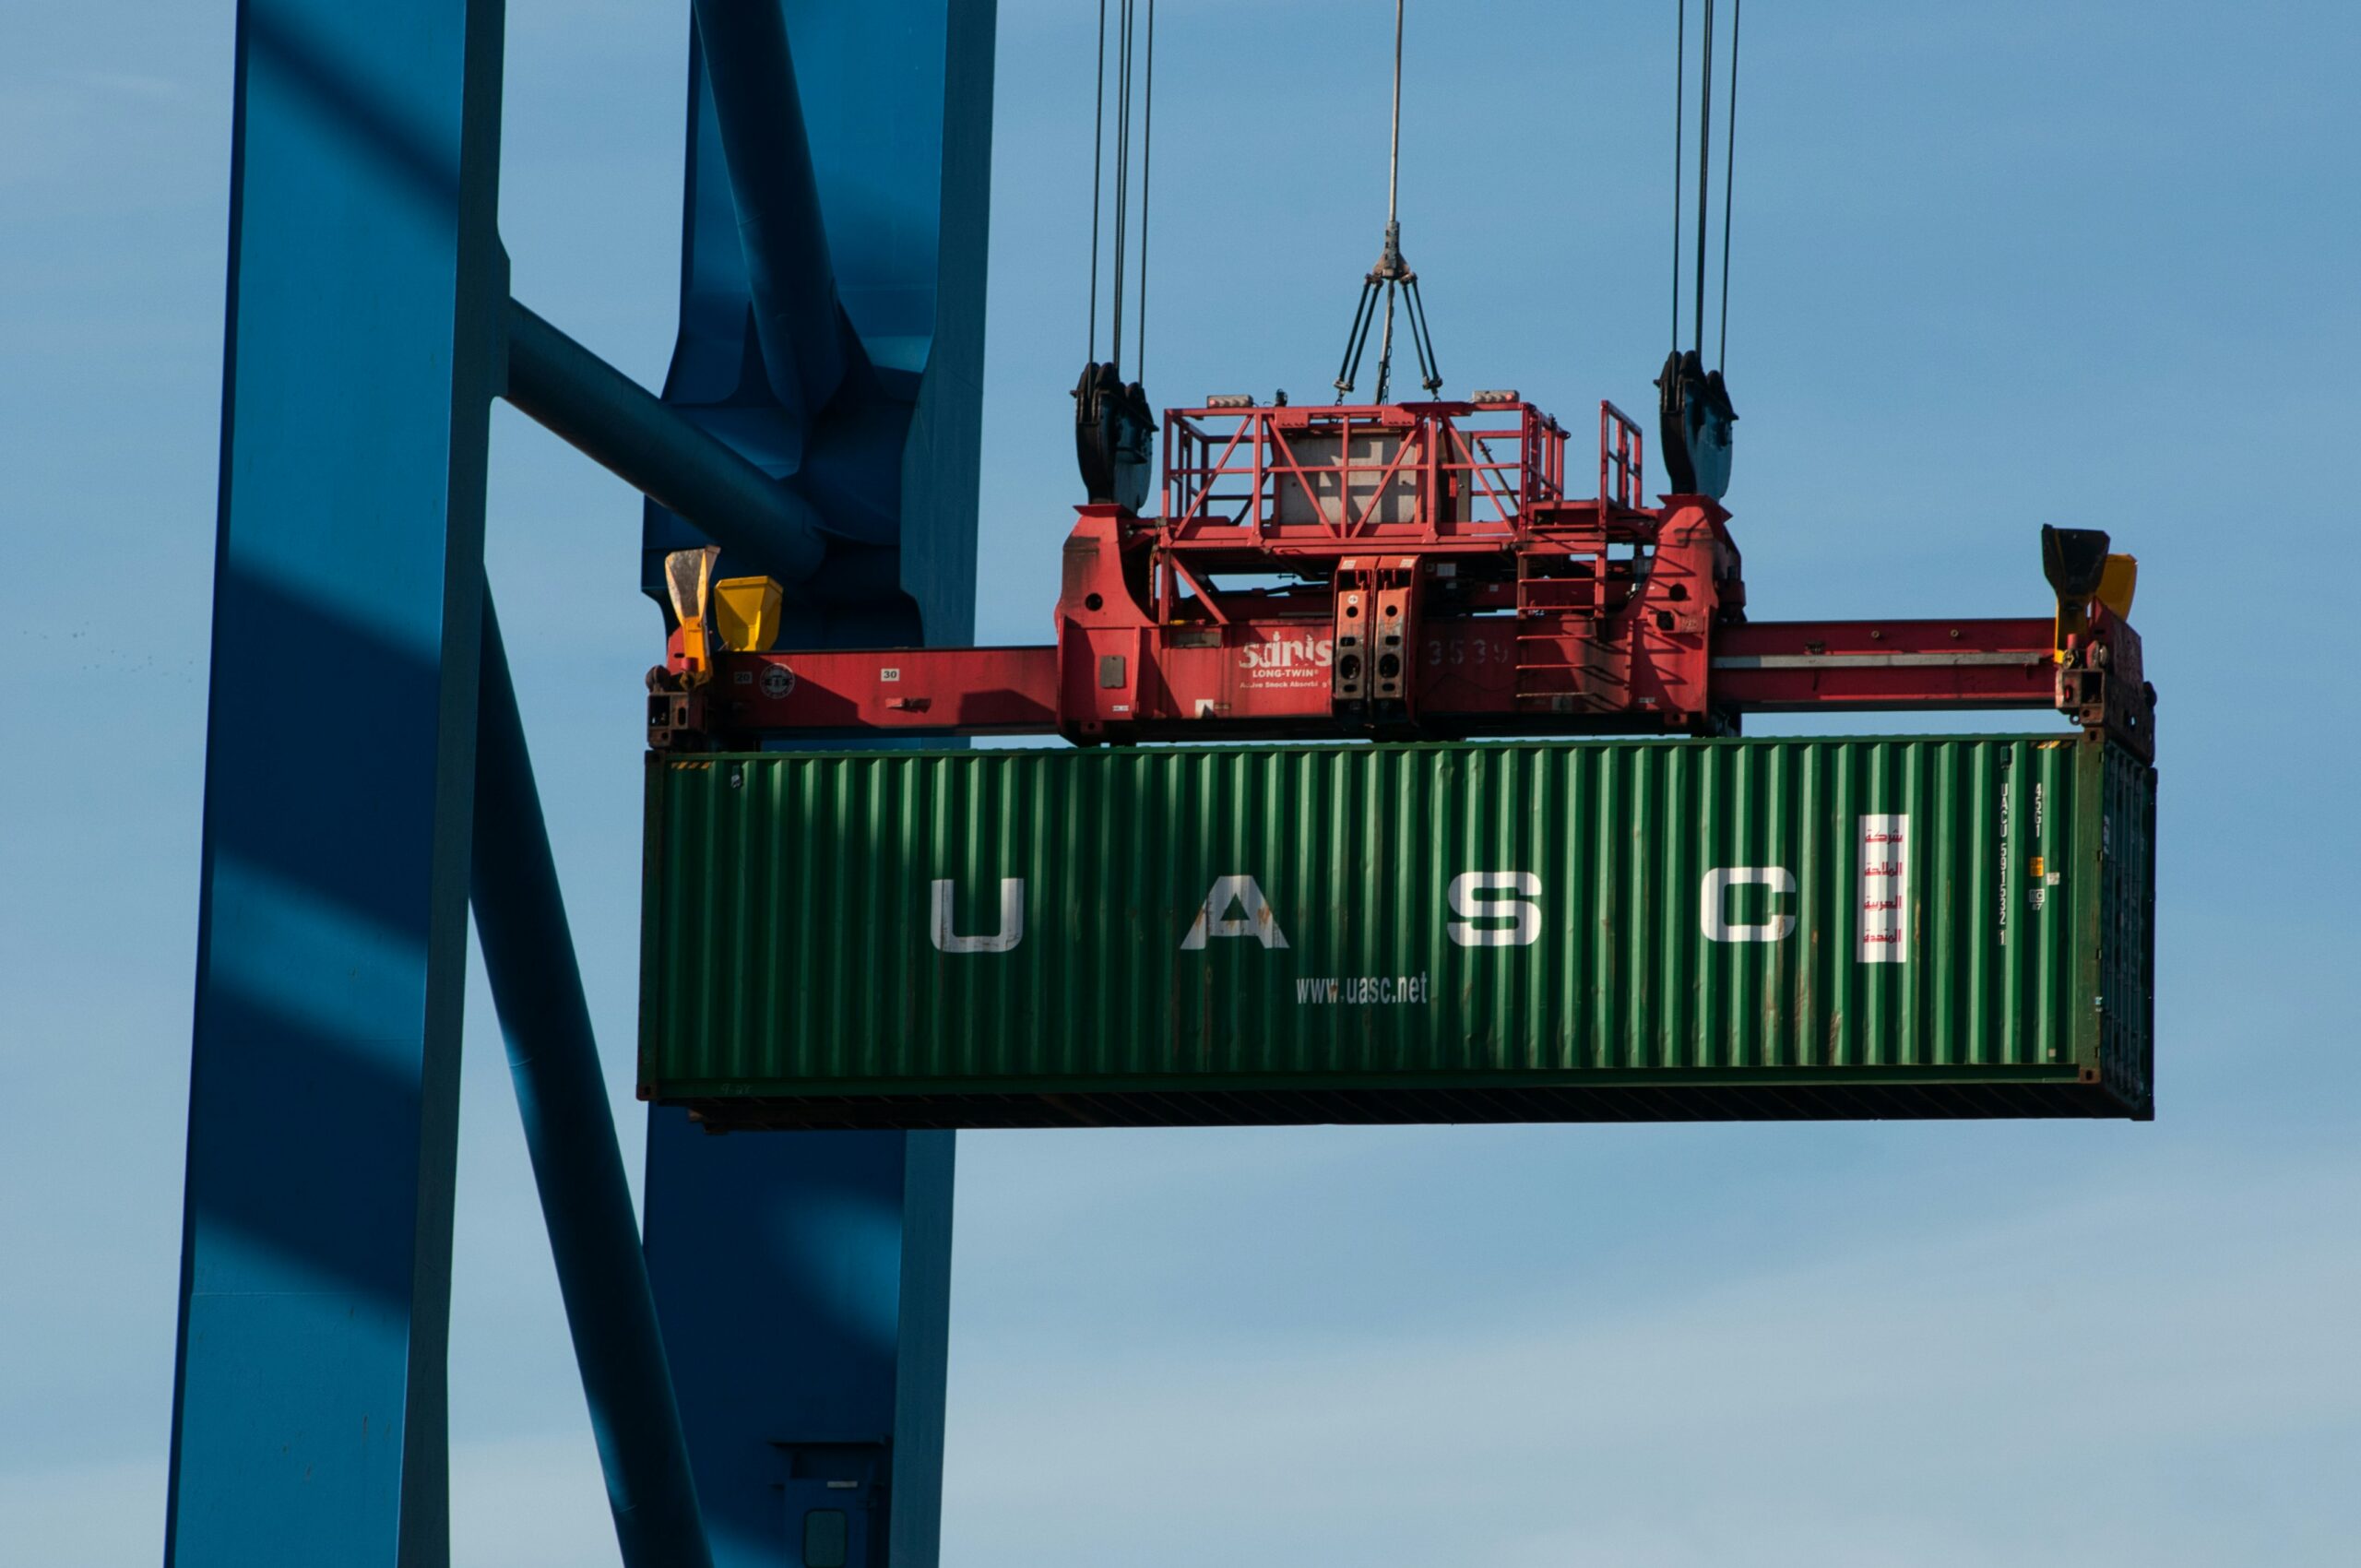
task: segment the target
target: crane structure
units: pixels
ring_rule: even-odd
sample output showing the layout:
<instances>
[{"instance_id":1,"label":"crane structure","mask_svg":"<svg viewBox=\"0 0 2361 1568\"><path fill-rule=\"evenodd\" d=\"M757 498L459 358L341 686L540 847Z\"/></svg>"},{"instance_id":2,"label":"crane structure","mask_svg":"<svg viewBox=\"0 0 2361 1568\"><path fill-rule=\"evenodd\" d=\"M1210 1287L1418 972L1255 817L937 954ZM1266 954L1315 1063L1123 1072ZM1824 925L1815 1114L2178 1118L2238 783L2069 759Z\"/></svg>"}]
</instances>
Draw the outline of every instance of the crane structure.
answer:
<instances>
[{"instance_id":1,"label":"crane structure","mask_svg":"<svg viewBox=\"0 0 2361 1568\"><path fill-rule=\"evenodd\" d=\"M320 1563L436 1568L450 1555L446 1372L462 1011L472 914L501 1027L623 1560L628 1568L934 1562L939 1509L954 1149L950 1134L851 1133L802 1139L710 1139L673 1110L649 1111L643 1247L483 555L492 403L504 398L643 493L649 588L669 552L710 541L786 587L785 636L838 647L970 641L995 17L992 0L698 0L678 9L689 40L679 338L661 392L647 390L513 296L499 223L503 0L253 0L238 8L223 414L187 1149L165 1558L177 1568ZM257 723L253 683L265 670L286 718Z\"/></svg>"},{"instance_id":2,"label":"crane structure","mask_svg":"<svg viewBox=\"0 0 2361 1568\"><path fill-rule=\"evenodd\" d=\"M651 393L514 297L497 220L504 8L500 0L252 0L239 8L219 522L166 1559L173 1567L320 1562L433 1568L448 1561L447 1337L468 922L479 935L626 1568L931 1568L938 1554L954 1145L946 1131L706 1137L675 1107L649 1111L644 1236L633 1206L482 551L492 403L504 398L644 494L640 588L668 605L669 656L651 682L650 739L661 748L1042 732L1089 744L1225 736L1723 733L1756 709L2054 706L2145 751L2153 716L2128 611L2130 567L2095 532L2046 534L2055 614L2007 621L1766 624L1749 621L1738 548L1714 494L1644 497L1638 427L1603 406L1596 493L1569 477L1566 430L1516 395L1289 410L1219 398L1166 417L1160 506L1146 513L1146 405L1115 358L1087 377L1076 421L1103 469L1067 542L1053 644L996 650L971 643L994 29L993 0L692 0L679 337L664 386ZM289 721L256 722L256 671Z\"/></svg>"},{"instance_id":3,"label":"crane structure","mask_svg":"<svg viewBox=\"0 0 2361 1568\"><path fill-rule=\"evenodd\" d=\"M2153 700L2129 614L2133 565L2097 530L2045 529L2043 564L2057 602L2053 614L2007 619L1751 622L1730 515L1712 495L1643 496L1643 437L1633 420L1601 403L1595 494L1569 493L1566 429L1511 390L1460 400L1372 406L1256 407L1241 397L1166 412L1161 515L1144 517L1119 503L1083 504L1065 546L1053 644L1008 647L777 651L742 617L707 630L692 606L650 682L653 746L753 749L780 738L1057 734L1079 743L1356 736L1399 739L1599 733L1735 734L1746 713L2051 707L2153 759Z\"/></svg>"}]
</instances>

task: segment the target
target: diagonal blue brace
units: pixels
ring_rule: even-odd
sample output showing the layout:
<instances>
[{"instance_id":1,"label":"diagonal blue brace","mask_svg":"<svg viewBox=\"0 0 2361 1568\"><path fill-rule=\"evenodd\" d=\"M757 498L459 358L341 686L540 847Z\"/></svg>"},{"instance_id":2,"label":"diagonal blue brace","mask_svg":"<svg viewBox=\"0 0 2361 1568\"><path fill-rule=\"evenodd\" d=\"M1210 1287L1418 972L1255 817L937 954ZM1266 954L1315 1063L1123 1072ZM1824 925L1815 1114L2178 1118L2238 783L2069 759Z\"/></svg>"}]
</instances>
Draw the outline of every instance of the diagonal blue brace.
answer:
<instances>
[{"instance_id":1,"label":"diagonal blue brace","mask_svg":"<svg viewBox=\"0 0 2361 1568\"><path fill-rule=\"evenodd\" d=\"M659 504L691 519L752 565L798 588L819 570L828 547L820 515L789 486L768 475L699 426L665 408L658 399L522 304L511 301L506 313L507 361L506 396L517 408Z\"/></svg>"},{"instance_id":2,"label":"diagonal blue brace","mask_svg":"<svg viewBox=\"0 0 2361 1568\"><path fill-rule=\"evenodd\" d=\"M515 406L720 544L740 566L777 577L796 605L898 603L897 561L889 548L831 535L827 520L793 481L776 479L691 419L675 410L519 303L508 306L506 397Z\"/></svg>"},{"instance_id":3,"label":"diagonal blue brace","mask_svg":"<svg viewBox=\"0 0 2361 1568\"><path fill-rule=\"evenodd\" d=\"M701 59L709 85L730 178L753 314L753 327L771 390L789 428L805 434L854 370L867 371L866 359L842 315L786 21L777 0L692 0Z\"/></svg>"},{"instance_id":4,"label":"diagonal blue brace","mask_svg":"<svg viewBox=\"0 0 2361 1568\"><path fill-rule=\"evenodd\" d=\"M625 1568L706 1568L711 1563L599 1061L498 622L488 589L484 599L471 895L479 939L501 1026Z\"/></svg>"}]
</instances>

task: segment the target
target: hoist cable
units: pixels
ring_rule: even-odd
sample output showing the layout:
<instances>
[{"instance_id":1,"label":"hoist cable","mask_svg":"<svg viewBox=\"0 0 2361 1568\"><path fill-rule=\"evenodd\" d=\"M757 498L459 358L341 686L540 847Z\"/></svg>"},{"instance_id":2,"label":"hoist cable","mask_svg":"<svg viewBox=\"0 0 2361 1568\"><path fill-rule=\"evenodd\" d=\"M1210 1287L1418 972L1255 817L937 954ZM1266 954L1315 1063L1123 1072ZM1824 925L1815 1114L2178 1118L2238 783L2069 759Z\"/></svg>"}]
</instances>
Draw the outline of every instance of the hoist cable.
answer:
<instances>
[{"instance_id":1,"label":"hoist cable","mask_svg":"<svg viewBox=\"0 0 2361 1568\"><path fill-rule=\"evenodd\" d=\"M1671 327L1670 347L1677 353L1679 341L1679 311L1682 255L1680 227L1680 212L1684 191L1683 138L1685 132L1685 0L1678 0L1677 18L1674 173L1672 211Z\"/></svg>"},{"instance_id":2,"label":"hoist cable","mask_svg":"<svg viewBox=\"0 0 2361 1568\"><path fill-rule=\"evenodd\" d=\"M1119 0L1119 21L1115 202L1111 310L1110 315L1112 337L1110 359L1121 380L1121 339L1126 265L1126 225L1128 208L1129 138L1133 0Z\"/></svg>"},{"instance_id":3,"label":"hoist cable","mask_svg":"<svg viewBox=\"0 0 2361 1568\"><path fill-rule=\"evenodd\" d=\"M1145 36L1145 93L1141 167L1141 191L1139 241L1138 324L1134 351L1135 364L1134 381L1144 382L1147 289L1150 172L1152 151L1154 30L1155 0L1147 0Z\"/></svg>"},{"instance_id":4,"label":"hoist cable","mask_svg":"<svg viewBox=\"0 0 2361 1568\"><path fill-rule=\"evenodd\" d=\"M1381 258L1380 270L1385 275L1383 331L1381 337L1375 402L1384 404L1389 392L1395 303L1402 267L1399 255L1398 193L1399 140L1405 0L1396 0L1396 21L1394 57L1389 163L1389 204L1384 252Z\"/></svg>"},{"instance_id":5,"label":"hoist cable","mask_svg":"<svg viewBox=\"0 0 2361 1568\"><path fill-rule=\"evenodd\" d=\"M1703 331L1708 244L1712 64L1715 0L1703 0L1701 49L1701 123L1698 181L1698 212L1695 297L1693 319L1694 347L1702 357Z\"/></svg>"},{"instance_id":6,"label":"hoist cable","mask_svg":"<svg viewBox=\"0 0 2361 1568\"><path fill-rule=\"evenodd\" d=\"M1399 140L1403 53L1404 1L1397 0L1394 64L1391 142L1389 162L1389 191L1388 221L1391 228L1397 220Z\"/></svg>"},{"instance_id":7,"label":"hoist cable","mask_svg":"<svg viewBox=\"0 0 2361 1568\"><path fill-rule=\"evenodd\" d=\"M1739 28L1742 17L1742 0L1732 0L1733 22L1730 47L1730 71L1725 170L1725 202L1719 332L1716 370L1726 369L1729 288L1732 205L1734 190L1736 115L1738 95Z\"/></svg>"},{"instance_id":8,"label":"hoist cable","mask_svg":"<svg viewBox=\"0 0 2361 1568\"><path fill-rule=\"evenodd\" d=\"M1086 363L1096 363L1096 317L1099 276L1099 243L1102 225L1101 198L1103 184L1105 47L1106 40L1106 0L1099 0L1098 14L1097 77L1094 125L1093 186Z\"/></svg>"}]
</instances>

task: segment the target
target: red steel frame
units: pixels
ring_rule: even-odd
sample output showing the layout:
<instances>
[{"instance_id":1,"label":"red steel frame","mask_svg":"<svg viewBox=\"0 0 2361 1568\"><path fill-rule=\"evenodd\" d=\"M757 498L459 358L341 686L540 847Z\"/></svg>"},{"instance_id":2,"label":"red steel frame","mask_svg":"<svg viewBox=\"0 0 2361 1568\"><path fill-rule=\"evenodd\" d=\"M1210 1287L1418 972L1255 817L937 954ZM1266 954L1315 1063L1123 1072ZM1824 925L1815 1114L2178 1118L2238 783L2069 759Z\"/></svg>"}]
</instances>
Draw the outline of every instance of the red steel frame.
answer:
<instances>
[{"instance_id":1,"label":"red steel frame","mask_svg":"<svg viewBox=\"0 0 2361 1568\"><path fill-rule=\"evenodd\" d=\"M1167 552L1251 550L1274 560L1335 554L1338 549L1493 550L1519 536L1525 510L1563 497L1565 431L1529 404L1504 402L1229 410L1174 410L1166 414L1164 519L1155 524Z\"/></svg>"},{"instance_id":2,"label":"red steel frame","mask_svg":"<svg viewBox=\"0 0 2361 1568\"><path fill-rule=\"evenodd\" d=\"M1114 505L1082 505L1065 548L1055 644L1031 647L715 653L710 671L693 669L676 635L669 665L652 673L651 734L658 745L753 743L767 733L1062 734L1078 742L1292 737L1734 731L1746 711L2056 707L2151 754L2152 702L2133 630L2093 605L2090 632L2059 649L2053 618L1813 623L1748 622L1739 553L1715 500L1685 494L1642 505L1643 446L1637 423L1602 403L1597 496L1565 496L1565 429L1530 404L1509 399L1379 406L1176 410L1167 412L1162 517L1143 518Z\"/></svg>"}]
</instances>

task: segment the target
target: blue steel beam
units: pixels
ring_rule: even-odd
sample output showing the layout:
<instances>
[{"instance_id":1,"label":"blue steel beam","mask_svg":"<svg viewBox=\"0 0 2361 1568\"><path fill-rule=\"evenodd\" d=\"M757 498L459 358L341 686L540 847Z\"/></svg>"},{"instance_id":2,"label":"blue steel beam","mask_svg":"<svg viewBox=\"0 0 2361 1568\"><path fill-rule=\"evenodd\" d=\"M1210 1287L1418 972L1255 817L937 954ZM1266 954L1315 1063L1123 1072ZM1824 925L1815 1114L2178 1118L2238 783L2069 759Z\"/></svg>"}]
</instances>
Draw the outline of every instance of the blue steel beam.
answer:
<instances>
[{"instance_id":1,"label":"blue steel beam","mask_svg":"<svg viewBox=\"0 0 2361 1568\"><path fill-rule=\"evenodd\" d=\"M806 432L775 397L756 332L753 285L705 51L693 31L688 100L681 327L662 399L775 477L793 474L835 536L894 548L907 608L806 616L791 632L805 646L955 644L971 640L979 443L994 17L992 0L877 0L856 7L796 0L784 7L836 301L871 368L858 395L839 396ZM647 508L641 587L661 604L663 554L715 541L660 505Z\"/></svg>"},{"instance_id":2,"label":"blue steel beam","mask_svg":"<svg viewBox=\"0 0 2361 1568\"><path fill-rule=\"evenodd\" d=\"M827 548L820 515L788 484L766 474L526 307L513 301L507 310L507 399L659 505L691 520L745 564L792 585L817 572Z\"/></svg>"},{"instance_id":3,"label":"blue steel beam","mask_svg":"<svg viewBox=\"0 0 2361 1568\"><path fill-rule=\"evenodd\" d=\"M991 0L789 0L784 15L820 218L797 254L824 256L869 371L808 423L775 394L756 325L762 314L717 98L703 42L692 37L681 329L663 399L772 475L792 474L835 533L890 546L905 600L899 605L833 601L791 609L782 636L789 647L957 645L972 641L994 18ZM954 1152L951 1134L843 1133L707 1137L674 1110L651 1112L646 1191L647 1254L716 1562L722 1568L801 1568L802 1515L854 1501L851 1568L933 1568L939 1539ZM695 528L652 502L647 511L643 583L661 599L660 559L667 551L708 542ZM768 290L808 284L770 264Z\"/></svg>"},{"instance_id":4,"label":"blue steel beam","mask_svg":"<svg viewBox=\"0 0 2361 1568\"><path fill-rule=\"evenodd\" d=\"M629 1191L498 621L488 588L483 602L471 889L477 932L502 1030L625 1568L706 1568L711 1563Z\"/></svg>"},{"instance_id":5,"label":"blue steel beam","mask_svg":"<svg viewBox=\"0 0 2361 1568\"><path fill-rule=\"evenodd\" d=\"M951 1134L815 1133L708 1135L676 1110L658 1110L649 1121L647 1247L715 1562L721 1568L800 1568L803 1515L839 1508L859 1522L872 1554L853 1556L848 1568L933 1564L938 1559L955 1136Z\"/></svg>"},{"instance_id":6,"label":"blue steel beam","mask_svg":"<svg viewBox=\"0 0 2361 1568\"><path fill-rule=\"evenodd\" d=\"M805 433L853 371L866 368L842 316L787 28L777 0L692 0L694 23L718 124L751 296L754 332L772 392L789 427Z\"/></svg>"},{"instance_id":7,"label":"blue steel beam","mask_svg":"<svg viewBox=\"0 0 2361 1568\"><path fill-rule=\"evenodd\" d=\"M181 1568L325 1563L435 1568L448 1559L445 1358L490 399L496 386L507 278L495 234L503 9L500 0L244 0L238 25L222 438L187 1164L165 1558Z\"/></svg>"}]
</instances>

